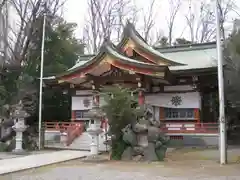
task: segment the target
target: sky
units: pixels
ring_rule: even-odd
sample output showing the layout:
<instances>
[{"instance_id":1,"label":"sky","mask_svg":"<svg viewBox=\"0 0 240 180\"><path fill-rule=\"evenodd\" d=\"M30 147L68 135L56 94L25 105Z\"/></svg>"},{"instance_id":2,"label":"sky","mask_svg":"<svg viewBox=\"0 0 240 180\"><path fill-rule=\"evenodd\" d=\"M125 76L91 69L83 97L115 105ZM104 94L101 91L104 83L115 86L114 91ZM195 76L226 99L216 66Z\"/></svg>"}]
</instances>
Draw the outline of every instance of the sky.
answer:
<instances>
[{"instance_id":1,"label":"sky","mask_svg":"<svg viewBox=\"0 0 240 180\"><path fill-rule=\"evenodd\" d=\"M63 14L65 19L69 22L73 22L78 24L78 27L75 33L77 37L81 38L83 33L83 31L81 27L83 27L87 12L87 0L67 0L66 5L65 3ZM169 5L168 0L156 0L156 4L154 10L156 14L156 19L157 19L155 28L157 29L161 29L163 34L163 35L167 35L168 27L166 19L168 17L169 13ZM189 1L191 0L182 0L183 2L177 16L176 21L174 28L174 32L173 33L175 37L188 37L189 33L186 23L186 21L185 16L189 8ZM136 4L139 9L143 9L145 12L149 8L150 2L150 0L148 4L147 0L132 0ZM232 20L236 18L237 17L235 13L232 13L229 17L229 23L227 24L227 28L230 29L232 28ZM195 9L199 9L199 5L200 0L192 0L192 10L195 11ZM240 7L240 0L236 0L237 5ZM212 1L210 0L201 0L204 1Z\"/></svg>"}]
</instances>

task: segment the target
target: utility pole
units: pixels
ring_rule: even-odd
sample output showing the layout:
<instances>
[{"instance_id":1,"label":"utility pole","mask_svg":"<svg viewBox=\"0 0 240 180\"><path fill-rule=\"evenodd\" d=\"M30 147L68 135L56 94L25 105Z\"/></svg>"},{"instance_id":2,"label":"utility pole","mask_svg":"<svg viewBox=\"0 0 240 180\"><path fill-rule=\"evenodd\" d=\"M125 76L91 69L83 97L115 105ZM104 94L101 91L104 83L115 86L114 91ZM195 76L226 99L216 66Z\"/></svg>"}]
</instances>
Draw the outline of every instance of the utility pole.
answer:
<instances>
[{"instance_id":1,"label":"utility pole","mask_svg":"<svg viewBox=\"0 0 240 180\"><path fill-rule=\"evenodd\" d=\"M215 0L215 6L216 26L216 30L217 52L218 72L218 81L219 101L219 121L220 125L219 134L220 141L219 142L220 160L220 164L222 164L222 165L227 163L227 159L226 142L226 127L225 110L224 91L224 86L223 67L223 62L222 43L222 36L220 28L219 6L219 1L217 0Z\"/></svg>"},{"instance_id":2,"label":"utility pole","mask_svg":"<svg viewBox=\"0 0 240 180\"><path fill-rule=\"evenodd\" d=\"M39 150L41 150L41 138L42 134L41 136L42 126L42 98L43 82L43 74L44 58L44 52L45 38L45 34L46 18L46 14L44 13L43 17L43 21L42 38L41 53L41 57L40 74L40 81L39 98L39 124L38 128L39 132Z\"/></svg>"}]
</instances>

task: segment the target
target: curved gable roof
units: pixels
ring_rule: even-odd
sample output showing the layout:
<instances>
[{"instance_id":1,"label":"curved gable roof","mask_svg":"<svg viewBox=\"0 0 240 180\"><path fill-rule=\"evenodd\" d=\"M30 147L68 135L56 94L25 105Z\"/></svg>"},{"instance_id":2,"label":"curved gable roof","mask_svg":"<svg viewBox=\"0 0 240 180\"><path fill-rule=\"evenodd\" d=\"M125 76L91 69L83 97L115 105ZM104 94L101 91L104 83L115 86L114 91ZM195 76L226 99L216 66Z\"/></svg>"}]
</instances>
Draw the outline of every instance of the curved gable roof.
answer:
<instances>
[{"instance_id":1,"label":"curved gable roof","mask_svg":"<svg viewBox=\"0 0 240 180\"><path fill-rule=\"evenodd\" d=\"M107 56L112 57L116 63L120 63L122 67L123 66L126 65L125 70L128 69L128 70L132 70L132 68L130 69L126 66L136 67L137 68L148 70L148 75L158 76L157 74L164 71L168 70L168 66L162 66L150 63L146 63L139 60L132 59L126 56L122 53L118 51L117 47L112 43L108 41L105 41L101 47L98 53L88 61L81 61L64 73L57 76L55 77L58 78L67 77L72 75L73 74L78 73L82 73L86 71L86 73L101 63L102 60ZM141 70L138 71L141 73ZM115 63L111 64L114 65L114 64ZM144 71L143 74L145 74Z\"/></svg>"},{"instance_id":2,"label":"curved gable roof","mask_svg":"<svg viewBox=\"0 0 240 180\"><path fill-rule=\"evenodd\" d=\"M119 49L125 45L130 38L136 45L139 48L143 51L155 57L155 61L154 62L155 64L159 64L159 61L161 61L165 62L169 64L169 66L173 66L186 65L175 61L168 57L164 55L155 49L150 46L142 37L136 30L133 24L128 21L127 22L127 23L125 27L124 26L123 36L120 42L117 46Z\"/></svg>"}]
</instances>

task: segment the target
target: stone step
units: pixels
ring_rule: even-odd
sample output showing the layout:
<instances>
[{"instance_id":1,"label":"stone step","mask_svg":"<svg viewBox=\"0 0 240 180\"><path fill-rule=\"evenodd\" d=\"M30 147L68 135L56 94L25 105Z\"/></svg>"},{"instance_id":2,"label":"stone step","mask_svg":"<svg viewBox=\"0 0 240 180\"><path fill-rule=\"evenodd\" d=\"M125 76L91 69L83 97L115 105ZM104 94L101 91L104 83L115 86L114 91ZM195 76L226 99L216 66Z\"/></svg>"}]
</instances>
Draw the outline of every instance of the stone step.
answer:
<instances>
[{"instance_id":1,"label":"stone step","mask_svg":"<svg viewBox=\"0 0 240 180\"><path fill-rule=\"evenodd\" d=\"M48 147L60 147L60 146L65 149L69 149L84 150L90 150L90 146L92 139L92 137L86 132L84 132L72 142L73 143L68 146L63 145L65 144L60 143L60 134L55 132L55 135L53 132L53 137L50 137L51 133L49 133L47 134L51 141L51 143L47 141L46 140L45 146ZM106 151L106 145L102 143L105 141L105 135L103 132L99 137L99 147L100 151ZM53 138L55 136L59 136L59 140L57 141Z\"/></svg>"},{"instance_id":2,"label":"stone step","mask_svg":"<svg viewBox=\"0 0 240 180\"><path fill-rule=\"evenodd\" d=\"M84 132L84 133L75 139L72 144L68 146L69 148L74 149L90 150L90 146L92 139L90 135L86 132ZM102 151L106 151L106 145L102 143L105 141L105 134L104 136L100 136L99 141L99 150Z\"/></svg>"}]
</instances>

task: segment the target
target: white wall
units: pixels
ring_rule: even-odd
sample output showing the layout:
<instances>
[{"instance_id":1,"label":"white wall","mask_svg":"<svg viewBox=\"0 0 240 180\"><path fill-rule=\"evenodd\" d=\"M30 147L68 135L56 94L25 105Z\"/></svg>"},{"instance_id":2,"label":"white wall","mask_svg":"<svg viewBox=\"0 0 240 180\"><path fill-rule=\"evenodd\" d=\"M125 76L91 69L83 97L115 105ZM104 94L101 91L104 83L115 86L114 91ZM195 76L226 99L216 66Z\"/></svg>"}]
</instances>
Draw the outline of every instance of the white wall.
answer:
<instances>
[{"instance_id":1,"label":"white wall","mask_svg":"<svg viewBox=\"0 0 240 180\"><path fill-rule=\"evenodd\" d=\"M190 92L188 93L164 93L152 94L148 95L145 97L146 101L147 104L160 107L173 108L201 108L201 100L200 93L198 92ZM178 96L181 97L181 104L177 106L173 105L171 100L174 96Z\"/></svg>"},{"instance_id":2,"label":"white wall","mask_svg":"<svg viewBox=\"0 0 240 180\"><path fill-rule=\"evenodd\" d=\"M168 92L170 93L165 93L151 94L146 96L146 103L148 103L150 105L154 106L154 111L156 120L157 119L159 119L159 107L176 108L196 108L200 109L201 107L201 100L200 93L198 92L178 93L172 93ZM73 96L72 99L72 110L87 110L92 108L92 96L86 95L84 96ZM182 100L182 101L181 105L176 106L172 104L172 102L171 101L173 96L180 96ZM90 101L90 105L87 107L85 107L83 101L85 100L83 99L87 99ZM104 98L102 97L100 97L100 106L104 104Z\"/></svg>"}]
</instances>

